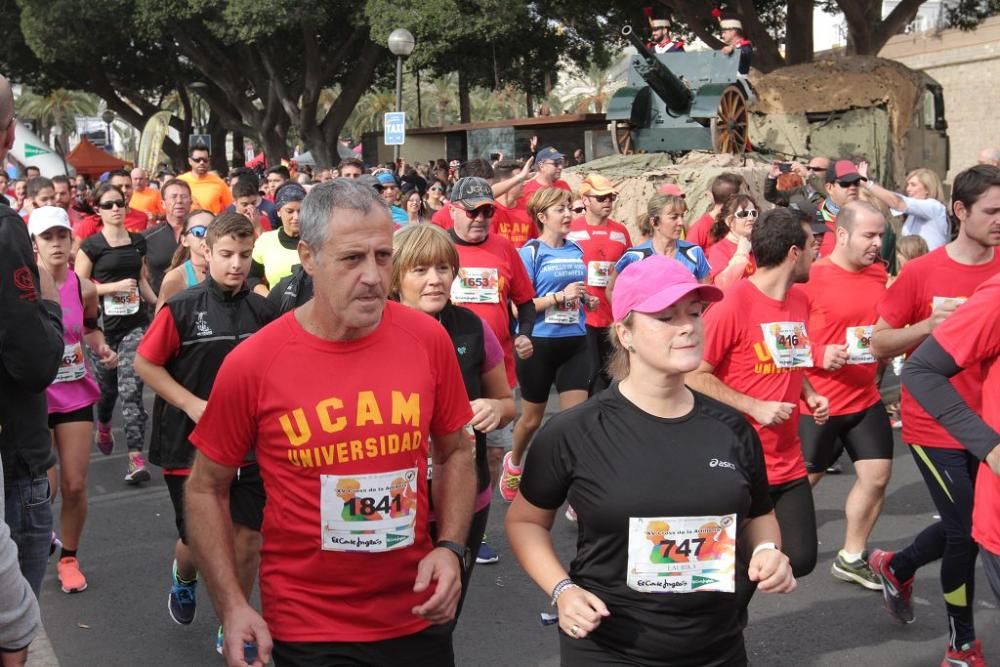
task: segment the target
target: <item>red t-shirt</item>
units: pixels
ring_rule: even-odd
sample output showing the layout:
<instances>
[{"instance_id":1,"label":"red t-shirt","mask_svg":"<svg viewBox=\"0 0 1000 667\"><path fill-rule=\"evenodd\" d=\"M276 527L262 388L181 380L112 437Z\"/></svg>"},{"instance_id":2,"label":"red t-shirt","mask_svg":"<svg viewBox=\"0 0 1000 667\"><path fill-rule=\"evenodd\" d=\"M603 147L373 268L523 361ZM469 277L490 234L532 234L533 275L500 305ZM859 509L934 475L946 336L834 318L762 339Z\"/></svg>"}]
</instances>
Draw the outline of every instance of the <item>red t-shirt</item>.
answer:
<instances>
[{"instance_id":1,"label":"red t-shirt","mask_svg":"<svg viewBox=\"0 0 1000 667\"><path fill-rule=\"evenodd\" d=\"M254 448L268 497L264 514L260 577L263 615L274 638L289 642L369 642L411 635L430 624L410 612L432 594L412 592L418 562L432 550L427 523L427 476L428 437L456 432L472 417L452 342L437 321L416 310L388 301L377 331L361 339L337 342L320 339L303 330L293 311L262 329L229 354L222 365L203 416L190 440L208 458L222 465L238 468L250 448Z\"/></svg>"},{"instance_id":2,"label":"red t-shirt","mask_svg":"<svg viewBox=\"0 0 1000 667\"><path fill-rule=\"evenodd\" d=\"M453 222L450 209L451 209L451 204L445 204L431 216L431 222L443 229L448 230L452 228Z\"/></svg>"},{"instance_id":3,"label":"red t-shirt","mask_svg":"<svg viewBox=\"0 0 1000 667\"><path fill-rule=\"evenodd\" d=\"M610 326L613 321L612 311L606 293L606 285L615 265L632 243L627 227L618 222L608 218L606 225L594 226L588 224L585 217L581 216L572 221L567 239L576 242L583 250L583 260L587 268L587 292L600 300L598 308L587 313L586 322L588 326L601 328Z\"/></svg>"},{"instance_id":4,"label":"red t-shirt","mask_svg":"<svg viewBox=\"0 0 1000 667\"><path fill-rule=\"evenodd\" d=\"M992 261L979 265L965 265L950 259L946 245L907 263L878 306L878 315L894 328L900 328L923 321L930 316L935 299L946 298L966 299L985 281L1000 272L1000 253L995 253ZM904 385L901 394L901 408L903 424L903 440L910 444L951 449L964 449L961 445L916 402ZM966 369L951 379L952 384L973 410L979 413L981 408L982 374L978 367Z\"/></svg>"},{"instance_id":5,"label":"red t-shirt","mask_svg":"<svg viewBox=\"0 0 1000 667\"><path fill-rule=\"evenodd\" d=\"M522 247L527 241L538 237L538 228L531 220L526 210L517 208L510 208L495 201L496 212L492 221L491 234L498 234L509 240L517 248Z\"/></svg>"},{"instance_id":6,"label":"red t-shirt","mask_svg":"<svg viewBox=\"0 0 1000 667\"><path fill-rule=\"evenodd\" d=\"M870 350L871 332L878 319L878 304L886 290L887 274L883 265L877 262L856 273L844 269L825 257L811 267L809 281L802 286L809 299L810 313L807 327L813 346L815 367L807 370L806 375L816 392L830 399L830 416L853 414L860 412L879 402L881 398L876 382L878 364ZM821 369L825 346L848 343L849 363L835 372ZM804 414L813 414L803 400L799 406Z\"/></svg>"},{"instance_id":7,"label":"red t-shirt","mask_svg":"<svg viewBox=\"0 0 1000 667\"><path fill-rule=\"evenodd\" d=\"M707 212L690 226L685 235L685 240L700 246L707 253L709 248L712 244L710 235L710 231L715 221L714 217Z\"/></svg>"},{"instance_id":8,"label":"red t-shirt","mask_svg":"<svg viewBox=\"0 0 1000 667\"><path fill-rule=\"evenodd\" d=\"M948 352L961 368L976 367L981 369L984 379L982 387L982 418L994 429L1000 431L1000 362L1000 318L997 313L1000 302L1000 274L983 283L968 301L933 331L933 336L944 350ZM983 462L976 481L973 515L973 538L994 554L1000 554L1000 478Z\"/></svg>"},{"instance_id":9,"label":"red t-shirt","mask_svg":"<svg viewBox=\"0 0 1000 667\"><path fill-rule=\"evenodd\" d=\"M738 244L724 237L717 242L711 245L706 254L706 258L711 267L710 280L714 282L718 274L727 269L729 263L735 255L738 248ZM752 253L751 253L742 277L745 278L754 273L756 268Z\"/></svg>"},{"instance_id":10,"label":"red t-shirt","mask_svg":"<svg viewBox=\"0 0 1000 667\"><path fill-rule=\"evenodd\" d=\"M85 216L78 224L73 226L73 235L81 241L100 231L104 227L98 214ZM124 219L124 227L129 231L135 233L139 233L147 229L149 220L148 216L143 212L133 209L128 209Z\"/></svg>"},{"instance_id":11,"label":"red t-shirt","mask_svg":"<svg viewBox=\"0 0 1000 667\"><path fill-rule=\"evenodd\" d=\"M572 193L572 189L567 182L561 179L556 180L551 186L544 186L536 177L526 182L523 187L523 192L521 196L517 201L515 207L523 210L527 210L527 203L531 196L538 190L544 187L555 187Z\"/></svg>"},{"instance_id":12,"label":"red t-shirt","mask_svg":"<svg viewBox=\"0 0 1000 667\"><path fill-rule=\"evenodd\" d=\"M716 376L734 390L760 400L792 403L796 406L790 419L779 425L765 427L746 416L760 437L765 455L769 484L779 485L805 477L806 473L798 432L799 412L798 406L805 375L802 368L779 368L777 358L786 359L791 353L810 360L809 341L805 328L809 313L808 298L800 288L792 286L783 302L764 295L751 281L742 280L725 289L725 298L705 312L705 361L712 365ZM789 348L779 346L779 342L766 342L764 332L779 323L796 323L797 335Z\"/></svg>"},{"instance_id":13,"label":"red t-shirt","mask_svg":"<svg viewBox=\"0 0 1000 667\"><path fill-rule=\"evenodd\" d=\"M513 340L510 327L511 314L509 302L520 304L532 299L535 295L535 290L517 250L508 240L491 233L484 242L477 245L455 242L460 259L460 268L451 290L451 301L473 311L489 324L504 349L505 367L509 384L512 388L517 385L513 353Z\"/></svg>"}]
</instances>

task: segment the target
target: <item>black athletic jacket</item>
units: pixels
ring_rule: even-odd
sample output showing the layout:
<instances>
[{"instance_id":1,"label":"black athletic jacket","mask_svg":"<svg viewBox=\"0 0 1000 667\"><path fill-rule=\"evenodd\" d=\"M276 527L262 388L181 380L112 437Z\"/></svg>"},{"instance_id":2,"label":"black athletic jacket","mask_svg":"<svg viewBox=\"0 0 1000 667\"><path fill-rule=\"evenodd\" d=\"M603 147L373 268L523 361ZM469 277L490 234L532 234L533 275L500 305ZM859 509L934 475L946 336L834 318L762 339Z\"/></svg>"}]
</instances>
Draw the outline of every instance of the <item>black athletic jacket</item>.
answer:
<instances>
[{"instance_id":1,"label":"black athletic jacket","mask_svg":"<svg viewBox=\"0 0 1000 667\"><path fill-rule=\"evenodd\" d=\"M234 294L223 290L209 277L202 283L179 293L167 301L159 316L168 316L172 318L180 343L176 356L166 363L165 368L172 377L194 395L207 400L224 358L242 341L277 317L276 309L264 298L246 288ZM194 450L188 439L195 425L184 412L157 396L153 407L153 423L149 455L150 462L168 469L188 468L192 465Z\"/></svg>"},{"instance_id":2,"label":"black athletic jacket","mask_svg":"<svg viewBox=\"0 0 1000 667\"><path fill-rule=\"evenodd\" d=\"M45 390L55 377L62 359L64 347L61 309L58 303L41 300L38 289L39 276L27 227L21 217L9 207L0 203L0 447L5 481L18 477L43 474L56 463L48 427Z\"/></svg>"}]
</instances>

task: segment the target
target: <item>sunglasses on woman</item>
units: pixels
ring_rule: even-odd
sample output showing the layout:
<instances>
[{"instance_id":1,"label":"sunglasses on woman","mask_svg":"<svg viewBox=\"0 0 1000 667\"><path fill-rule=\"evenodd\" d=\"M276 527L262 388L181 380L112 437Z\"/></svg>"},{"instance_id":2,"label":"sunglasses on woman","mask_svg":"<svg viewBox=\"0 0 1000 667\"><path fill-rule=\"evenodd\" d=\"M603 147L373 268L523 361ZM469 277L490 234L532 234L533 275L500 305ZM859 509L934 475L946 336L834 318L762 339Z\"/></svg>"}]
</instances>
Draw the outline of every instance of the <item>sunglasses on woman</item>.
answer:
<instances>
[{"instance_id":1,"label":"sunglasses on woman","mask_svg":"<svg viewBox=\"0 0 1000 667\"><path fill-rule=\"evenodd\" d=\"M429 191L436 192L443 192L444 190L445 189L439 186L435 186L437 187L433 187L429 188Z\"/></svg>"},{"instance_id":2,"label":"sunglasses on woman","mask_svg":"<svg viewBox=\"0 0 1000 667\"><path fill-rule=\"evenodd\" d=\"M747 210L740 210L735 212L735 217L744 218L748 217L755 218L758 216L758 211L754 209Z\"/></svg>"},{"instance_id":3,"label":"sunglasses on woman","mask_svg":"<svg viewBox=\"0 0 1000 667\"><path fill-rule=\"evenodd\" d=\"M98 204L98 208L102 210L109 211L115 208L125 208L125 204L123 200L114 200L110 201L106 201Z\"/></svg>"},{"instance_id":4,"label":"sunglasses on woman","mask_svg":"<svg viewBox=\"0 0 1000 667\"><path fill-rule=\"evenodd\" d=\"M197 238L201 239L205 237L207 233L207 227L202 225L198 225L190 228L185 232Z\"/></svg>"}]
</instances>

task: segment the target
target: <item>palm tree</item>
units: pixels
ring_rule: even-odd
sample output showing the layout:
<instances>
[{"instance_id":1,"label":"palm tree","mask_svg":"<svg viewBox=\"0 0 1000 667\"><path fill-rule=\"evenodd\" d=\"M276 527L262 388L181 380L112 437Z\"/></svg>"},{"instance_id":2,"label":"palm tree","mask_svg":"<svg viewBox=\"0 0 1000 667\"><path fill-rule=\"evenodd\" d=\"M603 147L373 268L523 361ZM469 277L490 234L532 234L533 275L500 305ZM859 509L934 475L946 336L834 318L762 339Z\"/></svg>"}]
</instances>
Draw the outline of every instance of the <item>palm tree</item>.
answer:
<instances>
[{"instance_id":1,"label":"palm tree","mask_svg":"<svg viewBox=\"0 0 1000 667\"><path fill-rule=\"evenodd\" d=\"M562 101L566 109L571 109L577 113L585 113L589 112L602 113L616 90L622 85L619 77L614 76L616 70L614 65L604 68L592 64L585 72L579 69L572 70L570 75L556 87L557 95Z\"/></svg>"},{"instance_id":2,"label":"palm tree","mask_svg":"<svg viewBox=\"0 0 1000 667\"><path fill-rule=\"evenodd\" d=\"M352 113L345 126L350 137L360 138L365 132L381 130L383 124L384 114L395 110L395 95L393 91L384 89L369 92L362 96Z\"/></svg>"},{"instance_id":3,"label":"palm tree","mask_svg":"<svg viewBox=\"0 0 1000 667\"><path fill-rule=\"evenodd\" d=\"M51 128L57 126L61 128L62 136L67 138L76 132L76 116L96 116L100 106L96 97L81 91L57 89L44 96L35 93L29 89L25 88L16 103L17 114L22 117L35 119L38 124L39 134L48 143Z\"/></svg>"},{"instance_id":4,"label":"palm tree","mask_svg":"<svg viewBox=\"0 0 1000 667\"><path fill-rule=\"evenodd\" d=\"M429 103L434 112L437 126L442 126L451 122L457 114L458 103L457 96L457 76L454 72L443 76L435 77L431 82L427 97Z\"/></svg>"}]
</instances>

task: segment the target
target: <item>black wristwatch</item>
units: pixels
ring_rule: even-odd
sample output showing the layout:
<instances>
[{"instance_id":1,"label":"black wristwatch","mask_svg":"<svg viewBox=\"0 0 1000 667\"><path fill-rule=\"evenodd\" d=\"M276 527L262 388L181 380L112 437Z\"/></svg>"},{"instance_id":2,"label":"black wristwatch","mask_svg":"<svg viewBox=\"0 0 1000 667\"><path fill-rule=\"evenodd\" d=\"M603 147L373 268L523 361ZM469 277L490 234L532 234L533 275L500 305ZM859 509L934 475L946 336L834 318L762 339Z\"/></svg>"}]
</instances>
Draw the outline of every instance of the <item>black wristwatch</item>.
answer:
<instances>
[{"instance_id":1,"label":"black wristwatch","mask_svg":"<svg viewBox=\"0 0 1000 667\"><path fill-rule=\"evenodd\" d=\"M434 546L447 549L456 555L459 560L460 565L463 575L468 572L471 565L472 554L470 549L466 545L447 540L438 540Z\"/></svg>"}]
</instances>

